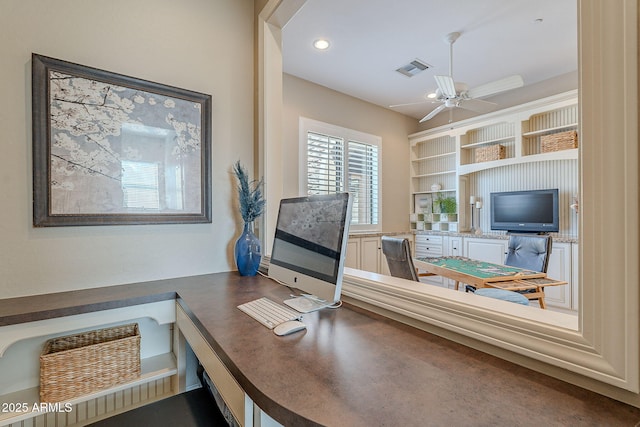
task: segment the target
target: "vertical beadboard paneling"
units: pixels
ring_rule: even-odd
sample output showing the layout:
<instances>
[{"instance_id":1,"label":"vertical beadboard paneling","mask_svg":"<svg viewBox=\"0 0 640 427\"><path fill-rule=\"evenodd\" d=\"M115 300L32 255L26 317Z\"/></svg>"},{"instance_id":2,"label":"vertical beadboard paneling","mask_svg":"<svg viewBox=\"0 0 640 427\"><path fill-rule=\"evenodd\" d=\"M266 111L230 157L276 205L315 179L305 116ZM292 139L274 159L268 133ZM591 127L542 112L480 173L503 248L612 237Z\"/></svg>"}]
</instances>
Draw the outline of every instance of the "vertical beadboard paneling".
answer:
<instances>
[{"instance_id":1,"label":"vertical beadboard paneling","mask_svg":"<svg viewBox=\"0 0 640 427\"><path fill-rule=\"evenodd\" d=\"M500 122L498 123L470 130L467 134L462 137L462 145L463 149L461 154L461 164L470 164L475 162L475 153L477 149L493 144L499 144L505 147L505 158L515 158L515 123L511 122ZM488 143L485 145L479 145L474 148L470 148L464 149L465 145L481 144Z\"/></svg>"},{"instance_id":2,"label":"vertical beadboard paneling","mask_svg":"<svg viewBox=\"0 0 640 427\"><path fill-rule=\"evenodd\" d=\"M540 154L540 139L543 134L551 134L568 130L568 126L574 125L578 123L578 108L576 104L566 107L550 111L535 115L530 118L525 128L525 132L536 132L546 130L550 130L540 134L528 136L523 140L523 150L525 155Z\"/></svg>"},{"instance_id":3,"label":"vertical beadboard paneling","mask_svg":"<svg viewBox=\"0 0 640 427\"><path fill-rule=\"evenodd\" d=\"M456 189L455 173L456 169L455 146L456 138L446 135L417 143L412 147L413 155L413 159L412 164L414 178L414 184L413 192L430 192L432 184L440 184L443 189Z\"/></svg>"},{"instance_id":4,"label":"vertical beadboard paneling","mask_svg":"<svg viewBox=\"0 0 640 427\"><path fill-rule=\"evenodd\" d=\"M578 194L578 162L574 160L556 160L551 161L522 164L489 169L475 173L470 176L469 188L470 194L479 196L483 203L483 207L480 211L480 227L485 232L490 232L490 192L532 190L552 188L559 188L559 206L560 228L559 234L565 236L578 236L577 215L569 206L573 203L573 197Z\"/></svg>"},{"instance_id":5,"label":"vertical beadboard paneling","mask_svg":"<svg viewBox=\"0 0 640 427\"><path fill-rule=\"evenodd\" d=\"M510 122L502 122L471 130L467 134L467 144L481 143L486 141L490 141L507 138L515 136L514 123Z\"/></svg>"},{"instance_id":6,"label":"vertical beadboard paneling","mask_svg":"<svg viewBox=\"0 0 640 427\"><path fill-rule=\"evenodd\" d=\"M168 377L116 392L74 405L72 410L68 413L64 412L48 413L8 425L8 427L80 427L107 416L114 415L128 409L172 395L171 379Z\"/></svg>"}]
</instances>

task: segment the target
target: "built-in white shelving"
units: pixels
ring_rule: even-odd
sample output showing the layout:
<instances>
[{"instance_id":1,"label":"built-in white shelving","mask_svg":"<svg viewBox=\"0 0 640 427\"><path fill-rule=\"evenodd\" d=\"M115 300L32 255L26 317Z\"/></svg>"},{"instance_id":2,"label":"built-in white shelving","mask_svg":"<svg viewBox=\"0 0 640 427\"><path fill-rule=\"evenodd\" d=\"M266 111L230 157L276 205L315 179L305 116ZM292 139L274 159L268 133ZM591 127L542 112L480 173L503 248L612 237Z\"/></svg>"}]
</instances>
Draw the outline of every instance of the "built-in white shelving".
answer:
<instances>
[{"instance_id":1,"label":"built-in white shelving","mask_svg":"<svg viewBox=\"0 0 640 427\"><path fill-rule=\"evenodd\" d=\"M523 165L529 163L578 159L578 148L543 153L542 142L543 136L578 129L578 106L577 91L571 91L540 100L410 135L411 193L411 230L447 228L436 224L442 221L429 222L430 214L438 213L430 204L440 195L444 197L455 197L457 201L457 224L450 228L462 231L470 225L466 219L469 213L468 198L471 193L466 188L470 178L481 172L509 166ZM501 153L501 157L483 161L477 152L497 145L494 150ZM438 191L431 190L433 184L441 186Z\"/></svg>"},{"instance_id":2,"label":"built-in white shelving","mask_svg":"<svg viewBox=\"0 0 640 427\"><path fill-rule=\"evenodd\" d=\"M511 141L515 138L511 136L511 137L498 138L490 140L483 141L472 143L461 145L462 150L463 149L469 149L491 145L503 142L507 142Z\"/></svg>"},{"instance_id":3,"label":"built-in white shelving","mask_svg":"<svg viewBox=\"0 0 640 427\"><path fill-rule=\"evenodd\" d=\"M551 134L562 131L573 129L577 129L579 123L570 123L568 124L551 128L537 130L523 133L522 136L526 138L527 137L535 137L535 136Z\"/></svg>"},{"instance_id":4,"label":"built-in white shelving","mask_svg":"<svg viewBox=\"0 0 640 427\"><path fill-rule=\"evenodd\" d=\"M445 135L412 144L411 151L413 205L412 212L411 229L416 230L457 230L457 211L451 213L453 220L449 221L449 216L440 217L438 200L442 198L455 198L457 193L457 152L454 138Z\"/></svg>"},{"instance_id":5,"label":"built-in white shelving","mask_svg":"<svg viewBox=\"0 0 640 427\"><path fill-rule=\"evenodd\" d=\"M62 402L64 404L74 405L116 392L157 380L170 377L178 373L175 359L173 353L166 353L141 360L141 375L137 379L112 387L81 396ZM39 415L56 410L56 406L50 407L39 407L39 387L33 387L2 395L0 395L0 405L6 405L8 409L16 408L17 403L18 412L0 412L0 425L6 425L15 423L32 418L37 415ZM37 411L32 410L36 407Z\"/></svg>"},{"instance_id":6,"label":"built-in white shelving","mask_svg":"<svg viewBox=\"0 0 640 427\"><path fill-rule=\"evenodd\" d=\"M112 309L40 320L0 327L0 376L10 388L4 388L0 393L0 426L17 425L41 425L44 419L56 419L65 415L65 405L71 405L74 412L78 406L91 406L91 402L108 401L114 396L131 396L133 390L147 390L132 400L140 403L172 392L171 385L178 374L176 357L172 349L171 336L171 326L175 321L175 300L161 301ZM141 365L141 375L137 378L115 386L100 390L50 405L40 406L38 367L37 360L43 344L48 338L133 322L137 322L142 338L140 345ZM15 362L19 357L29 362L16 369ZM56 422L55 425L67 426L66 417L64 422ZM107 411L115 410L119 408L101 408Z\"/></svg>"}]
</instances>

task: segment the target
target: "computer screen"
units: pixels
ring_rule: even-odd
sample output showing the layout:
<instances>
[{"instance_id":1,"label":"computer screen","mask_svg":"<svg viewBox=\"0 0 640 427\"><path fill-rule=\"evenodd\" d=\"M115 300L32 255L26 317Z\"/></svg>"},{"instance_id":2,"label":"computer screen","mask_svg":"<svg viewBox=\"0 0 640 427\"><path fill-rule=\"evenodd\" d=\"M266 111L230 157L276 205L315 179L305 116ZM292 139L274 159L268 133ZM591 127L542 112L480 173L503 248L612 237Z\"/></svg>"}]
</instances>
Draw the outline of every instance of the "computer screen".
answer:
<instances>
[{"instance_id":1,"label":"computer screen","mask_svg":"<svg viewBox=\"0 0 640 427\"><path fill-rule=\"evenodd\" d=\"M340 298L344 264L351 213L352 197L347 193L324 195L313 195L304 197L281 199L269 269L269 276L287 285L308 293L329 303L338 302Z\"/></svg>"}]
</instances>

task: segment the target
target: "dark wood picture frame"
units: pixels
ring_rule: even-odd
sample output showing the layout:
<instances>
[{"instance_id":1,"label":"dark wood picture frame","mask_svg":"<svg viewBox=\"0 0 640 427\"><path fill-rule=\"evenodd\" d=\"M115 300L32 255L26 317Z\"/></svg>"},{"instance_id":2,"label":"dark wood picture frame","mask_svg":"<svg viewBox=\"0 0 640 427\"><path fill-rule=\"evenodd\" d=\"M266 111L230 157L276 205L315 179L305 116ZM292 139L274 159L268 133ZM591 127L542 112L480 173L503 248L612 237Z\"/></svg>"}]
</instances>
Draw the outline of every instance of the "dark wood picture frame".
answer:
<instances>
[{"instance_id":1,"label":"dark wood picture frame","mask_svg":"<svg viewBox=\"0 0 640 427\"><path fill-rule=\"evenodd\" d=\"M35 227L182 223L211 223L211 96L39 55L34 53L32 57L33 205L33 223Z\"/></svg>"}]
</instances>

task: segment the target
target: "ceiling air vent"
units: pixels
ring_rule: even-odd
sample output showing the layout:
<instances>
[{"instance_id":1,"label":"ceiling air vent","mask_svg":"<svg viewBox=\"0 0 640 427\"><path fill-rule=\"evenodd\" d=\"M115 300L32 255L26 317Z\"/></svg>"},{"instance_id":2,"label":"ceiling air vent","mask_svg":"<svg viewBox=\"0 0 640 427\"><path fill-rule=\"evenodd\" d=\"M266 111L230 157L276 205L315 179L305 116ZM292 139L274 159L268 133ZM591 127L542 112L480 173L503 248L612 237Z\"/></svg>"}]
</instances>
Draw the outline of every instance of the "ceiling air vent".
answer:
<instances>
[{"instance_id":1,"label":"ceiling air vent","mask_svg":"<svg viewBox=\"0 0 640 427\"><path fill-rule=\"evenodd\" d=\"M421 72L431 67L431 66L421 60L415 59L408 64L396 69L396 71L408 77L412 77Z\"/></svg>"}]
</instances>

